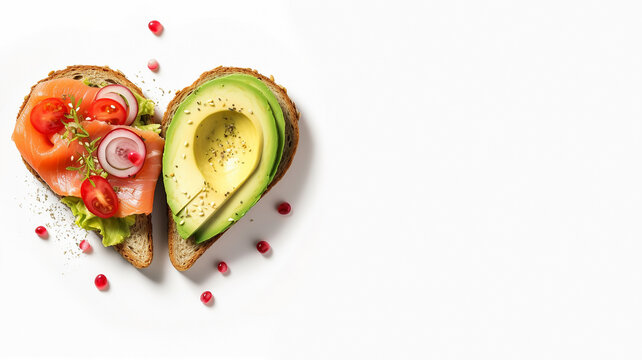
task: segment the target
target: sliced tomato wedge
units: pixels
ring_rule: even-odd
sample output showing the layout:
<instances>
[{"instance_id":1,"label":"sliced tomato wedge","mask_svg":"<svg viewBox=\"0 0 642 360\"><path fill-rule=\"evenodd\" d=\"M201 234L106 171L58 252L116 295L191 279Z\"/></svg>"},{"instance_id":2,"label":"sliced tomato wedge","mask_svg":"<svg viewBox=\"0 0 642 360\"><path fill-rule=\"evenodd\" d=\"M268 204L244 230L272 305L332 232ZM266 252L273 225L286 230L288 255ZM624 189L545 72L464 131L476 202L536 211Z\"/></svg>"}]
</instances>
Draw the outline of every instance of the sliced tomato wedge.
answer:
<instances>
[{"instance_id":1,"label":"sliced tomato wedge","mask_svg":"<svg viewBox=\"0 0 642 360\"><path fill-rule=\"evenodd\" d=\"M107 180L100 176L91 176L82 183L81 188L81 196L85 205L90 212L95 215L102 218L109 218L113 216L118 209L118 198L112 187Z\"/></svg>"},{"instance_id":2,"label":"sliced tomato wedge","mask_svg":"<svg viewBox=\"0 0 642 360\"><path fill-rule=\"evenodd\" d=\"M39 132L46 135L50 135L58 132L64 128L63 121L68 123L68 119L64 116L69 113L69 110L63 101L58 98L48 98L39 102L32 110L30 114L30 120L33 127Z\"/></svg>"},{"instance_id":3,"label":"sliced tomato wedge","mask_svg":"<svg viewBox=\"0 0 642 360\"><path fill-rule=\"evenodd\" d=\"M94 101L91 105L89 111L90 117L95 120L106 122L115 125L122 125L126 122L128 115L127 110L118 102L109 98L102 98Z\"/></svg>"}]
</instances>

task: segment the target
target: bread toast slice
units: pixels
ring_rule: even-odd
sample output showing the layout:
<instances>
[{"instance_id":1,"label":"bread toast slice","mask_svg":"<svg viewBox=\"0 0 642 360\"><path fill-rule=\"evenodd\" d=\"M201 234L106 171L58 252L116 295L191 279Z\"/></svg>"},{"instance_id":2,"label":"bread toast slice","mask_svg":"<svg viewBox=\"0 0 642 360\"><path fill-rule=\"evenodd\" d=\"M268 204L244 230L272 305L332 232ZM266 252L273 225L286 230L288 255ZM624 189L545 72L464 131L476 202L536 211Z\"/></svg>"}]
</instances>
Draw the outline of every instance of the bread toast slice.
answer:
<instances>
[{"instance_id":1,"label":"bread toast slice","mask_svg":"<svg viewBox=\"0 0 642 360\"><path fill-rule=\"evenodd\" d=\"M121 243L113 247L119 253L136 268L144 268L150 265L153 257L153 248L151 215L140 214L136 216L136 223L130 228L131 235ZM87 80L93 84L100 84L104 83L124 85L141 96L143 96L141 89L130 81L119 71L113 70L107 67L80 65L68 66L66 69L50 72L47 78L41 79L38 83L59 78L72 78L78 80ZM23 158L23 161L30 172L41 182L48 187L46 183L30 165ZM37 83L32 87L30 94L26 96L18 114L19 118ZM155 122L153 118L149 121Z\"/></svg>"},{"instance_id":2,"label":"bread toast slice","mask_svg":"<svg viewBox=\"0 0 642 360\"><path fill-rule=\"evenodd\" d=\"M262 75L255 70L245 68L225 67L221 66L204 73L191 85L178 92L174 98L169 104L161 122L161 134L164 138L167 129L173 118L174 114L183 100L202 84L213 79L232 74L245 74L253 76L263 82L276 97L284 115L285 123L285 137L283 154L276 174L264 194L272 188L283 176L290 166L296 151L299 137L298 128L298 122L300 115L294 103L288 96L285 88L276 84L273 77L268 78ZM199 257L217 240L226 232L221 233L206 241L198 244L191 238L184 239L179 236L171 211L168 206L168 244L170 260L175 268L180 271L184 271L190 268Z\"/></svg>"}]
</instances>

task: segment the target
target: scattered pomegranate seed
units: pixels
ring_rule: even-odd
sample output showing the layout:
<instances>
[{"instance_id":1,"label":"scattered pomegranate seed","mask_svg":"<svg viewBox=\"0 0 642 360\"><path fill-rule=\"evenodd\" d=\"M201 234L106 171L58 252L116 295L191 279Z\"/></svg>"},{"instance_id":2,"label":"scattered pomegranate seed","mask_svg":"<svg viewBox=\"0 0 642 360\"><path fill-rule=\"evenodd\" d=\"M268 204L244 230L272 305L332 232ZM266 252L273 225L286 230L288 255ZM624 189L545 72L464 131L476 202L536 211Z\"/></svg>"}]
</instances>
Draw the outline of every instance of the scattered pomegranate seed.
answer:
<instances>
[{"instance_id":1,"label":"scattered pomegranate seed","mask_svg":"<svg viewBox=\"0 0 642 360\"><path fill-rule=\"evenodd\" d=\"M205 291L201 294L200 299L202 303L207 305L211 301L213 297L211 292L209 291Z\"/></svg>"},{"instance_id":2,"label":"scattered pomegranate seed","mask_svg":"<svg viewBox=\"0 0 642 360\"><path fill-rule=\"evenodd\" d=\"M128 159L133 165L138 166L142 163L143 159L143 158L140 153L134 152L130 152L127 156Z\"/></svg>"},{"instance_id":3,"label":"scattered pomegranate seed","mask_svg":"<svg viewBox=\"0 0 642 360\"><path fill-rule=\"evenodd\" d=\"M258 242L256 246L257 250L262 254L264 254L269 251L271 247L268 242L262 240Z\"/></svg>"},{"instance_id":4,"label":"scattered pomegranate seed","mask_svg":"<svg viewBox=\"0 0 642 360\"><path fill-rule=\"evenodd\" d=\"M222 261L220 262L219 262L217 266L218 270L220 273L224 273L228 271L228 267L226 263Z\"/></svg>"},{"instance_id":5,"label":"scattered pomegranate seed","mask_svg":"<svg viewBox=\"0 0 642 360\"><path fill-rule=\"evenodd\" d=\"M159 65L158 61L154 59L150 59L147 65L150 70L155 72L159 69Z\"/></svg>"},{"instance_id":6,"label":"scattered pomegranate seed","mask_svg":"<svg viewBox=\"0 0 642 360\"><path fill-rule=\"evenodd\" d=\"M160 35L164 29L163 25L158 21L156 20L154 20L149 22L148 26L150 30L150 31L156 35Z\"/></svg>"},{"instance_id":7,"label":"scattered pomegranate seed","mask_svg":"<svg viewBox=\"0 0 642 360\"><path fill-rule=\"evenodd\" d=\"M79 247L83 252L87 252L87 251L91 250L91 246L89 242L86 240L82 240L79 245Z\"/></svg>"},{"instance_id":8,"label":"scattered pomegranate seed","mask_svg":"<svg viewBox=\"0 0 642 360\"><path fill-rule=\"evenodd\" d=\"M97 275L94 282L95 282L95 286L101 291L106 289L108 285L108 282L106 276L102 274L98 274L100 275Z\"/></svg>"},{"instance_id":9,"label":"scattered pomegranate seed","mask_svg":"<svg viewBox=\"0 0 642 360\"><path fill-rule=\"evenodd\" d=\"M282 203L278 205L277 210L280 214L285 215L289 214L291 210L291 205L287 202L282 202Z\"/></svg>"},{"instance_id":10,"label":"scattered pomegranate seed","mask_svg":"<svg viewBox=\"0 0 642 360\"><path fill-rule=\"evenodd\" d=\"M46 237L47 235L47 231L45 227L43 226L37 226L35 230L36 234L42 238Z\"/></svg>"}]
</instances>

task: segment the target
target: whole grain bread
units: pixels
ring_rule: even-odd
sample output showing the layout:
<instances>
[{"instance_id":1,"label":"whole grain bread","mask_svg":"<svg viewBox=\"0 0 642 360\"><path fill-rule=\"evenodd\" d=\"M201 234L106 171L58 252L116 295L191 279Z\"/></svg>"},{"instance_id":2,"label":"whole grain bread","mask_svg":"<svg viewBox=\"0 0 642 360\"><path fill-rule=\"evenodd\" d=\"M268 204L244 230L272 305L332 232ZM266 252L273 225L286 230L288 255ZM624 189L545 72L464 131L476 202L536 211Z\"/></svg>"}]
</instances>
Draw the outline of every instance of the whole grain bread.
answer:
<instances>
[{"instance_id":1,"label":"whole grain bread","mask_svg":"<svg viewBox=\"0 0 642 360\"><path fill-rule=\"evenodd\" d=\"M113 247L119 253L136 268L143 268L150 265L153 257L153 248L151 215L140 214L136 216L136 223L130 228L131 235L121 243ZM50 72L47 78L42 79L38 83L54 79L63 78L70 78L78 80L87 80L93 84L100 84L104 83L124 85L139 95L143 96L141 89L130 81L119 71L111 69L107 67L80 65L68 66L66 69ZM48 185L29 164L23 158L23 161L30 172L40 181L46 186ZM26 96L18 114L19 118L37 83L32 88L30 93ZM154 121L153 117L149 121Z\"/></svg>"},{"instance_id":2,"label":"whole grain bread","mask_svg":"<svg viewBox=\"0 0 642 360\"><path fill-rule=\"evenodd\" d=\"M172 120L175 112L183 100L202 84L213 79L232 74L246 74L254 77L265 83L275 96L283 112L285 123L285 137L283 154L276 174L264 194L272 188L283 176L291 164L297 147L299 135L298 130L298 122L300 114L292 100L288 97L286 88L276 84L273 77L268 78L262 75L255 70L245 68L227 67L220 66L210 71L205 72L191 85L178 92L174 98L169 104L161 123L161 133L164 138L168 127ZM204 242L197 244L192 238L184 239L179 236L170 208L168 208L168 244L170 260L176 269L183 271L189 269L200 256L217 240L225 233L223 232Z\"/></svg>"}]
</instances>

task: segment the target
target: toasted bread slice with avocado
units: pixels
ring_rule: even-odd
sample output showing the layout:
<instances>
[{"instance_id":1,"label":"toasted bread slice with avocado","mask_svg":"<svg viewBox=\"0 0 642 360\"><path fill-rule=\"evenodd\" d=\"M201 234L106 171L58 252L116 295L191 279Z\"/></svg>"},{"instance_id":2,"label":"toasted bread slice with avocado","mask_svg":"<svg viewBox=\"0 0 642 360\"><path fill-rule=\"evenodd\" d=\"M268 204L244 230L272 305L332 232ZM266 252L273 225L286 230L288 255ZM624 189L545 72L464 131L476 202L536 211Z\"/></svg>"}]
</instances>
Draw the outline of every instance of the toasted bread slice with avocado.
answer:
<instances>
[{"instance_id":1,"label":"toasted bread slice with avocado","mask_svg":"<svg viewBox=\"0 0 642 360\"><path fill-rule=\"evenodd\" d=\"M175 116L184 101L202 85L212 80L235 74L245 74L257 79L265 85L278 101L278 105L283 114L284 124L284 133L282 154L277 151L281 157L278 166L270 176L271 180L262 194L266 193L280 180L291 165L298 143L298 122L300 115L292 101L288 96L285 88L276 84L272 77L268 78L251 69L230 67L218 67L201 75L193 84L178 92L174 98L168 105L161 124L161 135L165 138L170 124L174 121L192 121L190 120L182 120L182 116ZM181 271L189 269L195 262L211 245L223 235L226 230L204 241L197 243L193 236L181 237L172 211L168 206L168 243L170 259L175 268ZM232 106L234 104L227 104L225 108ZM163 174L168 177L174 174ZM179 110L188 113L188 110Z\"/></svg>"},{"instance_id":2,"label":"toasted bread slice with avocado","mask_svg":"<svg viewBox=\"0 0 642 360\"><path fill-rule=\"evenodd\" d=\"M42 79L32 87L30 94L26 96L18 114L19 119L34 90L38 83L55 79L67 78L86 81L91 84L117 84L125 86L142 97L143 95L141 89L130 81L119 71L113 70L107 67L78 65L74 66L70 66L62 70L50 72L47 78ZM153 257L152 226L151 219L151 215L138 214L135 218L135 222L130 229L130 236L121 243L114 246L115 250L119 252L124 258L137 268L143 268L150 265ZM28 163L23 158L23 161L32 174L47 187L49 186ZM153 122L153 117L148 121Z\"/></svg>"}]
</instances>

